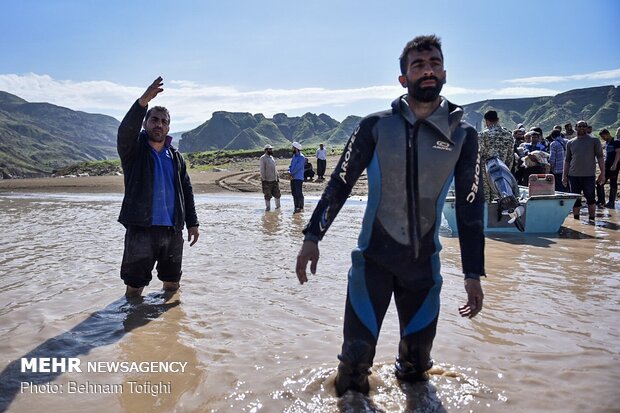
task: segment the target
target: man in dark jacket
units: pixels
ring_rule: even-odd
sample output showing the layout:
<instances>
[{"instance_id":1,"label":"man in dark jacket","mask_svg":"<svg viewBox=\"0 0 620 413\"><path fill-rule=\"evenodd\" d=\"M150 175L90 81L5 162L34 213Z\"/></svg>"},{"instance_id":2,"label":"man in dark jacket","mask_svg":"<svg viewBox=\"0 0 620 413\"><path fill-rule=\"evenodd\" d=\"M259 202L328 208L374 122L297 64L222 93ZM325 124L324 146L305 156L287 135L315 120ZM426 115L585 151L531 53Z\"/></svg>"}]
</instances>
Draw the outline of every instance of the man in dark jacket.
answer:
<instances>
[{"instance_id":1,"label":"man in dark jacket","mask_svg":"<svg viewBox=\"0 0 620 413\"><path fill-rule=\"evenodd\" d=\"M182 232L184 226L188 227L188 239L191 247L199 238L198 223L191 184L182 155L170 144L172 138L168 136L170 120L169 112L165 107L155 106L147 111L148 103L162 91L163 81L159 76L132 106L122 121L118 131L117 146L124 174L125 192L119 219L126 228L124 256L121 267L121 277L127 286L126 297L140 296L144 287L151 282L153 267L157 261L157 273L165 291L176 291L179 287L184 239Z\"/></svg>"},{"instance_id":2,"label":"man in dark jacket","mask_svg":"<svg viewBox=\"0 0 620 413\"><path fill-rule=\"evenodd\" d=\"M431 350L439 314L439 295L442 283L439 258L441 247L438 234L445 198L454 177L459 237L467 304L461 308L461 316L474 317L482 308L483 294L479 278L485 274L483 220L484 197L477 134L474 128L462 121L463 110L439 95L446 78L440 40L435 36L419 36L408 43L401 54L401 84L409 92L392 103L392 109L367 116L352 135L308 224L304 230L305 238L297 258L296 271L300 283L307 282L306 265L311 262L311 272L315 274L319 255L318 245L346 200L359 176L366 168L368 179L368 200L357 247L352 254L352 266L349 271L343 342L335 385L338 396L349 390L369 393L368 377L373 361L380 328L393 293L399 317L401 336L395 374L400 381L412 382L428 380L428 370L432 367Z\"/></svg>"}]
</instances>

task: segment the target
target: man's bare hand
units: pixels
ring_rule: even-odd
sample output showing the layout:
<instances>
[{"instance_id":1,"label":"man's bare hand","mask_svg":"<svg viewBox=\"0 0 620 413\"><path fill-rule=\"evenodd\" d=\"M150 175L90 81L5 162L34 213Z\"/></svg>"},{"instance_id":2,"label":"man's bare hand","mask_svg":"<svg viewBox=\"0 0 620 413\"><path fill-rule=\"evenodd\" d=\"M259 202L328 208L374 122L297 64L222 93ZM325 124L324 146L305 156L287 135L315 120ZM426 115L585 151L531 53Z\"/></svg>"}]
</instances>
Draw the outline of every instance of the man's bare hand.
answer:
<instances>
[{"instance_id":1,"label":"man's bare hand","mask_svg":"<svg viewBox=\"0 0 620 413\"><path fill-rule=\"evenodd\" d=\"M312 262L311 263L310 270L313 275L316 274L317 265L319 258L319 252L318 243L311 241L304 241L304 242L298 254L296 264L296 273L301 285L308 281L307 276L306 269L308 261Z\"/></svg>"},{"instance_id":2,"label":"man's bare hand","mask_svg":"<svg viewBox=\"0 0 620 413\"><path fill-rule=\"evenodd\" d=\"M471 279L465 279L465 288L467 295L468 300L466 305L459 307L459 312L462 317L466 317L471 318L475 317L481 310L483 306L483 291L479 280Z\"/></svg>"},{"instance_id":3,"label":"man's bare hand","mask_svg":"<svg viewBox=\"0 0 620 413\"><path fill-rule=\"evenodd\" d=\"M154 80L152 84L148 87L141 97L138 100L139 105L143 107L147 107L149 102L165 89L163 89L163 85L163 79L160 75L158 78Z\"/></svg>"},{"instance_id":4,"label":"man's bare hand","mask_svg":"<svg viewBox=\"0 0 620 413\"><path fill-rule=\"evenodd\" d=\"M198 227L192 227L188 228L188 242L190 242L190 247L194 245L198 240L199 236L199 232Z\"/></svg>"}]
</instances>

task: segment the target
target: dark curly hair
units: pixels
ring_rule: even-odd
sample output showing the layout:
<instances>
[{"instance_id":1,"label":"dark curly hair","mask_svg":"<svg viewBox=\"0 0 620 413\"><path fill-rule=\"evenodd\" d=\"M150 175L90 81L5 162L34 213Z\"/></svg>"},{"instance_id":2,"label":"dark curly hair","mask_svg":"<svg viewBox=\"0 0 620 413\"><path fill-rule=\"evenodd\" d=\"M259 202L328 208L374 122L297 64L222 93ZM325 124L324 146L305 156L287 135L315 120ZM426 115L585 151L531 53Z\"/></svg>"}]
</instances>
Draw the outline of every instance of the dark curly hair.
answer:
<instances>
[{"instance_id":1,"label":"dark curly hair","mask_svg":"<svg viewBox=\"0 0 620 413\"><path fill-rule=\"evenodd\" d=\"M399 58L401 74L405 75L407 71L407 58L409 51L414 49L417 51L430 51L433 47L440 51L442 62L444 58L441 47L441 40L438 36L434 35L424 35L418 36L413 39L406 44Z\"/></svg>"}]
</instances>

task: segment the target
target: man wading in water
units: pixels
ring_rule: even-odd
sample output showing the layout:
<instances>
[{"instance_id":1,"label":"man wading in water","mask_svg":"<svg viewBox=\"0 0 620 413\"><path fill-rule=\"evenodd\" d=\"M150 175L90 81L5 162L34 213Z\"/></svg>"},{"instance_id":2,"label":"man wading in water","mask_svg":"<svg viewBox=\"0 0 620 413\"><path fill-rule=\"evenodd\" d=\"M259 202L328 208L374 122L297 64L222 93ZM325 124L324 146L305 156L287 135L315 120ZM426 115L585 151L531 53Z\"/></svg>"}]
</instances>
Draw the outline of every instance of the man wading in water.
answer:
<instances>
[{"instance_id":1,"label":"man wading in water","mask_svg":"<svg viewBox=\"0 0 620 413\"><path fill-rule=\"evenodd\" d=\"M319 255L318 244L342 207L361 173L366 169L368 178L368 200L357 248L352 252L352 265L348 275L348 285L344 324L344 337L335 385L339 396L350 390L369 393L368 379L382 322L393 293L399 317L401 336L395 373L399 380L407 382L426 381L432 364L431 353L439 312L439 298L442 282L439 257L440 246L438 234L443 203L453 177L456 191L456 211L467 304L459 309L462 316L474 317L482 308L484 296L479 278L485 274L483 222L484 193L481 178L477 134L474 128L462 121L463 110L439 95L446 78L440 40L434 36L418 36L406 45L400 57L401 74L399 81L409 92L393 101L392 109L367 116L350 138L343 154L306 228L303 245L297 257L296 272L301 284L307 281L306 265L311 260L311 272L315 274Z\"/></svg>"},{"instance_id":2,"label":"man wading in water","mask_svg":"<svg viewBox=\"0 0 620 413\"><path fill-rule=\"evenodd\" d=\"M176 291L179 287L184 239L182 232L184 224L188 229L188 239L191 247L199 238L198 223L191 183L182 156L171 144L172 137L168 136L170 120L169 112L165 107L155 106L147 111L148 103L162 91L163 81L159 76L132 106L122 121L118 131L117 147L124 173L125 193L120 214L119 221L126 227L125 246L121 268L121 277L127 286L126 297L141 296L144 287L151 282L153 265L157 262L157 273L165 291Z\"/></svg>"}]
</instances>

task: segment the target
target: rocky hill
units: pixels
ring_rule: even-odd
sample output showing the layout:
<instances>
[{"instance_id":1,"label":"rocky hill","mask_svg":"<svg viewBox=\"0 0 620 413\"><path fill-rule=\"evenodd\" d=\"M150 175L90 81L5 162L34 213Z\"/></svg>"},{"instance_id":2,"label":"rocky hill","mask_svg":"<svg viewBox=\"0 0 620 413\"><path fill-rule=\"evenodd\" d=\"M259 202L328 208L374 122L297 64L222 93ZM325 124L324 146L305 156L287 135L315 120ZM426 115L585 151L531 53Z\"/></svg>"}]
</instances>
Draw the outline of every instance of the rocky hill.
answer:
<instances>
[{"instance_id":1,"label":"rocky hill","mask_svg":"<svg viewBox=\"0 0 620 413\"><path fill-rule=\"evenodd\" d=\"M276 147L288 147L294 140L306 145L317 145L322 142L331 147L343 146L361 118L356 116L349 116L341 123L325 114L318 115L311 113L307 113L300 117L289 117L283 113L276 114L270 119L261 114L221 112L215 112L210 119L198 127L183 134L179 147L182 152L196 152L210 150L223 150L256 149L261 148L268 143Z\"/></svg>"},{"instance_id":2,"label":"rocky hill","mask_svg":"<svg viewBox=\"0 0 620 413\"><path fill-rule=\"evenodd\" d=\"M497 111L502 125L510 129L514 128L518 123L522 123L528 127L537 126L541 127L545 135L551 132L554 125L570 122L574 125L579 120L584 120L594 127L595 132L603 128L609 128L614 135L616 128L620 127L620 87L607 86L582 89L576 89L550 97L488 100L464 105L465 119L480 131L484 112L492 109Z\"/></svg>"},{"instance_id":3,"label":"rocky hill","mask_svg":"<svg viewBox=\"0 0 620 413\"><path fill-rule=\"evenodd\" d=\"M49 175L56 169L71 164L85 161L100 160L117 157L115 138L119 123L114 117L75 111L48 103L30 103L14 95L0 91L0 177L5 178Z\"/></svg>"}]
</instances>

